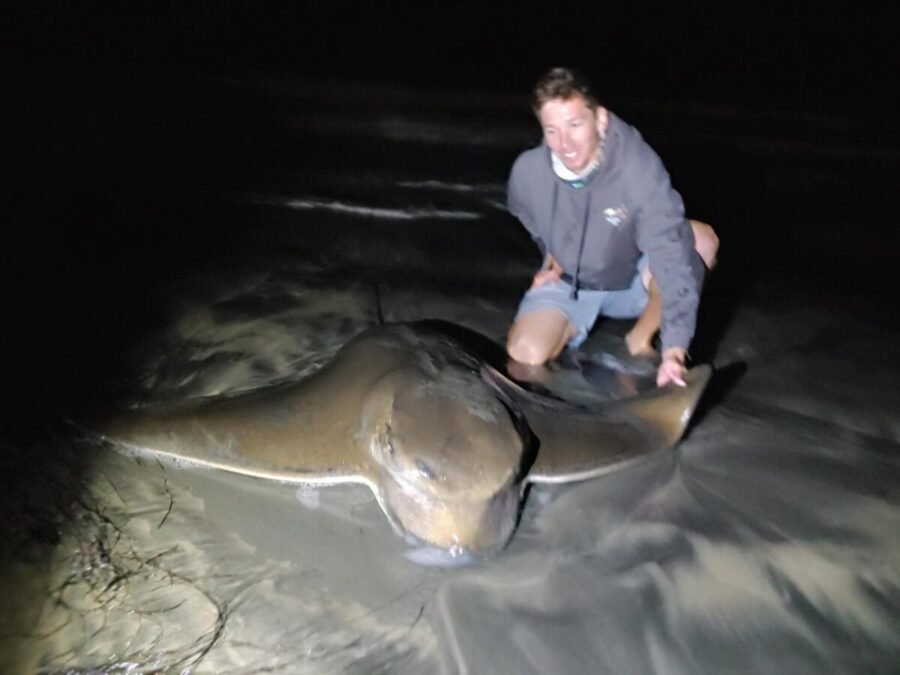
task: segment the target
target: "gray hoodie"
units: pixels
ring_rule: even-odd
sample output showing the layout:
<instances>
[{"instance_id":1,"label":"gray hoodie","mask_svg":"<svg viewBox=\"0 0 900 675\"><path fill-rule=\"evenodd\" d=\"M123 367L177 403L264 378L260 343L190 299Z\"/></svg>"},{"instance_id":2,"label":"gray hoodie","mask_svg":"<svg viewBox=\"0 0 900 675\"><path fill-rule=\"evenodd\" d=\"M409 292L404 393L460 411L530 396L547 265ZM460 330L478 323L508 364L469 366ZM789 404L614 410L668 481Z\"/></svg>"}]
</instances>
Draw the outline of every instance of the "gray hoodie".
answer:
<instances>
[{"instance_id":1,"label":"gray hoodie","mask_svg":"<svg viewBox=\"0 0 900 675\"><path fill-rule=\"evenodd\" d=\"M549 149L543 145L524 151L514 162L508 185L508 208L529 231L543 254L550 252L565 272L564 277L575 289L614 290L627 288L633 279L641 252L648 254L650 270L660 289L663 303L661 327L662 348L688 347L694 334L701 287L705 268L695 249L693 230L686 218L682 199L671 185L669 175L658 155L643 139L638 131L610 112L601 163L581 188L572 186L554 173Z\"/></svg>"}]
</instances>

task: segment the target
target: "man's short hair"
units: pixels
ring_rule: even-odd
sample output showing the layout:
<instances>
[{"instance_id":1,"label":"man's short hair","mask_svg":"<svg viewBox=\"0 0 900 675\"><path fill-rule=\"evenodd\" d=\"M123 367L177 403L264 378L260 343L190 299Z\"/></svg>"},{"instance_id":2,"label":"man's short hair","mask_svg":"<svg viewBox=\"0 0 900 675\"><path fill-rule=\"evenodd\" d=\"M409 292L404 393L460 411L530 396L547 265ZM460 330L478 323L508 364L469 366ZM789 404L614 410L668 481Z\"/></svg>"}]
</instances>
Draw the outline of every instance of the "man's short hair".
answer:
<instances>
[{"instance_id":1,"label":"man's short hair","mask_svg":"<svg viewBox=\"0 0 900 675\"><path fill-rule=\"evenodd\" d=\"M601 105L593 91L593 86L583 74L574 69L562 67L555 67L546 72L537 82L533 90L532 107L537 116L544 104L551 100L557 99L566 100L577 97L583 98L589 109L594 111Z\"/></svg>"}]
</instances>

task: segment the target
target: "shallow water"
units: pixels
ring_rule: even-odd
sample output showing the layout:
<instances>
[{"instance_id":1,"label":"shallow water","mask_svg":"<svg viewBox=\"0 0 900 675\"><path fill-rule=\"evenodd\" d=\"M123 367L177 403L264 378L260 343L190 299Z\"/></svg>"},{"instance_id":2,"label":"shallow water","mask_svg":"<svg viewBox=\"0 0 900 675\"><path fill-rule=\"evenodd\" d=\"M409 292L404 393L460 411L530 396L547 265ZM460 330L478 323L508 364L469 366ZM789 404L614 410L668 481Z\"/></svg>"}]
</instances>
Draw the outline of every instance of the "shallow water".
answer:
<instances>
[{"instance_id":1,"label":"shallow water","mask_svg":"<svg viewBox=\"0 0 900 675\"><path fill-rule=\"evenodd\" d=\"M719 369L690 434L675 451L584 484L530 488L519 527L507 548L494 557L452 567L416 564L366 487L301 488L136 459L60 431L29 443L13 439L4 445L6 542L0 592L7 608L0 626L0 672L393 673L499 673L896 672L900 657L900 481L900 356L896 328L865 308L865 288L846 287L840 296L786 282L778 270L735 284L727 265L742 265L728 240L748 241L724 222L722 264L710 281L736 293L710 296L706 355ZM116 378L117 404L220 395L303 377L321 367L348 338L384 316L386 320L444 319L472 328L500 343L537 256L499 208L509 155L528 138L528 128L506 99L474 94L426 109L406 107L411 91L384 98L372 124L357 127L339 115L321 115L341 96L295 83L285 127L284 156L252 158L266 169L256 183L230 194L235 210L220 231L200 225L185 246L206 246L211 255L170 271L158 290L167 308L127 353L128 371ZM598 354L617 341L623 326L609 321L586 347ZM474 134L464 113L489 109L491 124ZM328 145L346 150L352 170L321 151ZM736 130L718 142L732 152L746 141ZM576 374L558 373L554 386L579 387Z\"/></svg>"}]
</instances>

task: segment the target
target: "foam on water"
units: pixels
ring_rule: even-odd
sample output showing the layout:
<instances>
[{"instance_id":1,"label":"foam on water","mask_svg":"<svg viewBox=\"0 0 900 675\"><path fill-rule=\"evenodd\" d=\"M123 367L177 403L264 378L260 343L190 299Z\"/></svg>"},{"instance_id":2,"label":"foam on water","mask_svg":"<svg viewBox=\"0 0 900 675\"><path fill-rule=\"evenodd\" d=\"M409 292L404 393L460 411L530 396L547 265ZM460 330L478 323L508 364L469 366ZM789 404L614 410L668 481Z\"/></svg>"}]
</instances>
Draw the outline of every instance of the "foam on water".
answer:
<instances>
[{"instance_id":1,"label":"foam on water","mask_svg":"<svg viewBox=\"0 0 900 675\"><path fill-rule=\"evenodd\" d=\"M305 199L299 198L293 198L285 201L283 205L289 208L301 210L324 210L368 217L398 220L443 219L448 220L471 220L481 218L481 214L472 211L413 208L389 208L350 204L344 202L319 200L314 198Z\"/></svg>"}]
</instances>

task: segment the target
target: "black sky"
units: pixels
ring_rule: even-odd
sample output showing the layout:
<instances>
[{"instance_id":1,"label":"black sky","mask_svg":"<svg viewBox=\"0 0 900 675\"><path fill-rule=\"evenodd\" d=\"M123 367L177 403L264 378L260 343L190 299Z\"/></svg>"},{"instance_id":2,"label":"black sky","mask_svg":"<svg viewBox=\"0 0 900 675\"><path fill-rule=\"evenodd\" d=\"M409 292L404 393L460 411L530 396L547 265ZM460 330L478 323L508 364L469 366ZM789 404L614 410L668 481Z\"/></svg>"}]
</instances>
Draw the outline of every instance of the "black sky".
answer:
<instances>
[{"instance_id":1,"label":"black sky","mask_svg":"<svg viewBox=\"0 0 900 675\"><path fill-rule=\"evenodd\" d=\"M258 70L327 77L495 87L517 92L529 86L538 72L549 65L566 64L585 68L610 90L642 90L662 96L716 96L738 100L769 97L794 103L832 102L840 106L881 104L889 100L897 63L894 41L898 10L804 3L659 3L515 3L503 8L487 3L367 3L333 0L313 3L123 3L100 8L79 3L32 3L12 10L8 17L12 65L97 64L173 70L195 68L223 71Z\"/></svg>"}]
</instances>

